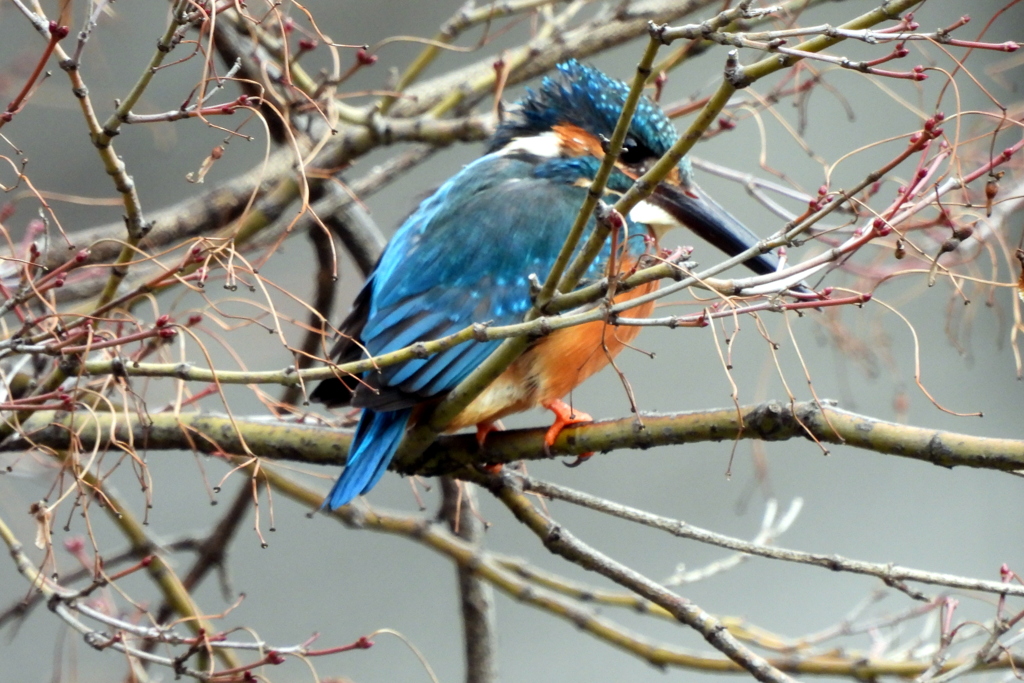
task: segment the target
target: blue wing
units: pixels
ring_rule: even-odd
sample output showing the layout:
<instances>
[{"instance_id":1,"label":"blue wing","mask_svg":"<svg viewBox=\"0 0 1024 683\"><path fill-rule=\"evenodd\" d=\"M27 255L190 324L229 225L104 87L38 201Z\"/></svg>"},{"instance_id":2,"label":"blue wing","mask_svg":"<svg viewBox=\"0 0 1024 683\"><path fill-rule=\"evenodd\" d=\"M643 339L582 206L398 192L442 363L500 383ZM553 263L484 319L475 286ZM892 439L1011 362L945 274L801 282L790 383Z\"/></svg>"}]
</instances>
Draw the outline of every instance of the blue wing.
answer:
<instances>
[{"instance_id":1,"label":"blue wing","mask_svg":"<svg viewBox=\"0 0 1024 683\"><path fill-rule=\"evenodd\" d=\"M586 188L536 175L536 163L511 156L489 155L473 163L442 186L407 219L388 246L360 296L361 300L342 331L354 336L371 356L391 352L419 341L440 338L480 321L500 326L520 322L531 305L528 278L532 272L543 278L551 268L586 194ZM406 408L455 387L498 346L498 341L464 344L432 356L366 374L352 401L355 406L385 411ZM335 354L349 360L365 354L357 344L345 345Z\"/></svg>"},{"instance_id":2,"label":"blue wing","mask_svg":"<svg viewBox=\"0 0 1024 683\"><path fill-rule=\"evenodd\" d=\"M342 340L332 354L341 362L396 351L419 341L441 338L477 322L504 325L521 321L530 307L529 275L547 276L588 190L537 168L536 160L491 154L475 162L440 187L403 223L357 298L352 312L341 327ZM365 408L355 433L347 465L324 504L333 510L373 487L393 458L416 404L454 388L496 348L500 342L468 342L435 355L365 373L354 390L337 378L322 382L311 397L332 406L346 403ZM630 251L643 251L645 231L631 230ZM599 276L608 253L608 246L588 275Z\"/></svg>"}]
</instances>

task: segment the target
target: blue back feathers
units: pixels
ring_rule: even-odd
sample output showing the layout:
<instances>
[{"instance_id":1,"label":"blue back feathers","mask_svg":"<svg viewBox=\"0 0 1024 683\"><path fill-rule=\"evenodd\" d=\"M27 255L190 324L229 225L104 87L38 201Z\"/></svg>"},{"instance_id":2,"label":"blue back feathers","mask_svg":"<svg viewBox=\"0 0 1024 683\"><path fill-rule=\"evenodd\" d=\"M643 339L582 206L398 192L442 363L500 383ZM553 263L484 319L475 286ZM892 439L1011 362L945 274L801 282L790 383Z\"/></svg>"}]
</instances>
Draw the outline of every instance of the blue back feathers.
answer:
<instances>
[{"instance_id":1,"label":"blue back feathers","mask_svg":"<svg viewBox=\"0 0 1024 683\"><path fill-rule=\"evenodd\" d=\"M374 356L404 348L418 341L441 338L477 322L503 326L521 321L531 305L528 276L546 277L586 196L586 188L571 184L581 176L575 173L571 179L553 178L539 172L543 167L513 157L490 154L472 163L434 192L406 221L387 248L367 286L371 288L366 323L360 334L362 345ZM366 374L369 385L356 390L354 405L377 410L406 408L450 389L467 376L500 342L462 344L442 353ZM646 231L630 224L627 248L636 255L644 252ZM607 252L592 267L587 277L600 278Z\"/></svg>"}]
</instances>

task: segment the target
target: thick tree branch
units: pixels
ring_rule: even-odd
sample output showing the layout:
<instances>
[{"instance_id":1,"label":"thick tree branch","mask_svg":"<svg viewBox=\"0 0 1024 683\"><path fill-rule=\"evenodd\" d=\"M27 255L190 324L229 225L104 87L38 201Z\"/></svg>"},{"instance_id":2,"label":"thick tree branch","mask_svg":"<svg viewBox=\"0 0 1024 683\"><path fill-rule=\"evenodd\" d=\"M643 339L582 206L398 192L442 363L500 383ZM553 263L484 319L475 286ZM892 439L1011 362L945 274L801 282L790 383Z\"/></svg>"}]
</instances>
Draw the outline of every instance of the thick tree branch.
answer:
<instances>
[{"instance_id":1,"label":"thick tree branch","mask_svg":"<svg viewBox=\"0 0 1024 683\"><path fill-rule=\"evenodd\" d=\"M570 426L561 433L551 452L556 455L743 439L777 441L804 438L928 462L945 468L958 466L1009 471L1024 470L1024 440L983 437L904 425L809 402L784 406L774 401L741 407L679 413L644 415L642 428L633 417ZM311 423L284 422L268 418L235 419L213 414L156 414L126 418L123 414L95 413L91 416L39 410L23 427L23 436L17 436L0 445L0 451L20 451L37 445L60 449L71 446L70 427L85 450L93 447L99 434L101 448L116 447L113 442L128 443L150 450L196 449L201 452L234 454L246 452L233 425L237 425L250 452L261 457L315 464L344 465L351 432ZM481 453L472 435L442 436L419 460L397 460L391 468L402 473L435 476L452 474L481 463L505 464L521 460L546 459L542 442L546 428L500 431L488 436L486 451Z\"/></svg>"}]
</instances>

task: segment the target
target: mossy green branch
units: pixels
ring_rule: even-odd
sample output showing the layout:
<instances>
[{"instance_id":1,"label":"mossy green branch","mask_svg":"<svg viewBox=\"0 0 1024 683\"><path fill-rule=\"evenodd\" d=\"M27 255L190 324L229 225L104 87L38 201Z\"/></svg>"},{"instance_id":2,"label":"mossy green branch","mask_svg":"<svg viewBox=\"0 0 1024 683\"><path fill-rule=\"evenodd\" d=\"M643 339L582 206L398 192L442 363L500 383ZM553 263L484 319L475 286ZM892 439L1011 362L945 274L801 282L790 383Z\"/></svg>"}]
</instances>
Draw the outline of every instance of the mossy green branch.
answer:
<instances>
[{"instance_id":1,"label":"mossy green branch","mask_svg":"<svg viewBox=\"0 0 1024 683\"><path fill-rule=\"evenodd\" d=\"M551 455L544 454L543 439L547 428L495 432L488 437L486 451L481 452L473 435L443 436L419 458L397 458L391 468L402 473L429 476L456 474L481 463L503 464L597 451L602 452L694 443L756 439L766 441L807 439L923 461L943 467L967 467L1007 471L1024 470L1024 440L983 437L898 424L810 402L787 405L771 402L735 408L643 416L643 429L631 417L566 427L555 442ZM351 432L318 424L243 418L204 414L163 414L126 418L123 414L95 413L91 417L75 414L74 431L82 449L91 449L99 438L101 449L132 442L141 450L197 450L204 453L243 454L240 431L251 453L264 458L327 465L344 465ZM25 450L36 444L58 449L69 447L70 414L41 410L24 426L28 438L14 438L0 446L3 451Z\"/></svg>"}]
</instances>

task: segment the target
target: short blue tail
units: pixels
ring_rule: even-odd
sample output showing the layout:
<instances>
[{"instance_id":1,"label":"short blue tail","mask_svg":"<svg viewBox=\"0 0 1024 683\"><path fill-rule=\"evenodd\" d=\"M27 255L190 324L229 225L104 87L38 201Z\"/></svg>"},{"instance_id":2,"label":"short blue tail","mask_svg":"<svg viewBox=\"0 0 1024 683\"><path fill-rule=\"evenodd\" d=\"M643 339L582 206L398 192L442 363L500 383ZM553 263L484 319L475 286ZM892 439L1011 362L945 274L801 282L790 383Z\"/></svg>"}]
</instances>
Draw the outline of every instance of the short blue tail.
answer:
<instances>
[{"instance_id":1,"label":"short blue tail","mask_svg":"<svg viewBox=\"0 0 1024 683\"><path fill-rule=\"evenodd\" d=\"M373 488L383 475L396 452L403 437L412 412L412 407L393 411L378 412L367 409L363 411L351 443L346 466L322 506L332 510L348 503L358 495L364 494Z\"/></svg>"}]
</instances>

